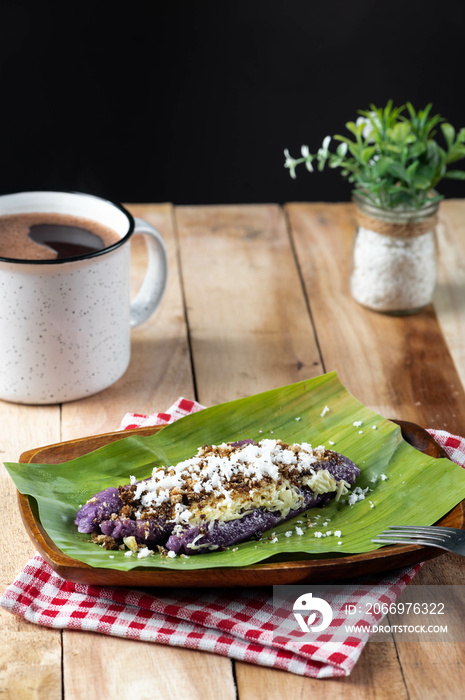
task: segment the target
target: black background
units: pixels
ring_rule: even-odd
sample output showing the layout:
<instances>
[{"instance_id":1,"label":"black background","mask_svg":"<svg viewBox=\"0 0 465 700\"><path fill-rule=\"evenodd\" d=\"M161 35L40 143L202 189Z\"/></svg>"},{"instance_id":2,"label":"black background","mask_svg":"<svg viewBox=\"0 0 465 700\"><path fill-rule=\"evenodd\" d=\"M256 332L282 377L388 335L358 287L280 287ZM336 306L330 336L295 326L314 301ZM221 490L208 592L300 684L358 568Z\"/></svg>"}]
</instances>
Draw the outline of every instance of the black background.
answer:
<instances>
[{"instance_id":1,"label":"black background","mask_svg":"<svg viewBox=\"0 0 465 700\"><path fill-rule=\"evenodd\" d=\"M372 103L383 105L391 97L397 105L409 100L419 109L430 103L457 128L465 126L464 101L465 2L448 0L439 3L365 0L192 0L74 3L0 1L0 136L1 140L0 193L28 189L74 189L128 202L220 203L349 200L351 187L334 172L308 174L303 168L294 182L283 167L285 146L297 157L303 143L316 151L325 135L344 131L344 124ZM465 196L465 183L448 181L438 188L446 196Z\"/></svg>"}]
</instances>

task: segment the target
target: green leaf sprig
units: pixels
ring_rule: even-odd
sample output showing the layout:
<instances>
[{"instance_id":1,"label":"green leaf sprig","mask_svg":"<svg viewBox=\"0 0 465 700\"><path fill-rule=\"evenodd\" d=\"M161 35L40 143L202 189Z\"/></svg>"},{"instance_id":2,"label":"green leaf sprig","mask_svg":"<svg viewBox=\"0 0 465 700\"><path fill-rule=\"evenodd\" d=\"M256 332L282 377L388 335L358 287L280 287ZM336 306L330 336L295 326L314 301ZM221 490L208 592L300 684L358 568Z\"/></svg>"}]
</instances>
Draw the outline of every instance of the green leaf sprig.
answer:
<instances>
[{"instance_id":1,"label":"green leaf sprig","mask_svg":"<svg viewBox=\"0 0 465 700\"><path fill-rule=\"evenodd\" d=\"M310 153L308 146L301 146L301 158L292 158L285 148L285 167L289 169L291 177L296 178L295 168L303 163L309 172L313 171L315 161L320 172L327 166L332 169L341 168L341 176L354 184L354 191L376 206L382 208L407 207L417 209L428 203L441 200L443 196L433 191L442 178L465 180L465 170L450 169L451 164L465 157L465 127L457 131L439 115L431 115L432 104L417 112L410 102L396 108L391 99L383 109L370 104L370 110L360 110L358 120L347 122L345 126L352 136L336 135L332 138L340 143L333 153L329 151L331 137L327 136L319 150L314 154ZM439 125L443 140L442 146L436 139Z\"/></svg>"}]
</instances>

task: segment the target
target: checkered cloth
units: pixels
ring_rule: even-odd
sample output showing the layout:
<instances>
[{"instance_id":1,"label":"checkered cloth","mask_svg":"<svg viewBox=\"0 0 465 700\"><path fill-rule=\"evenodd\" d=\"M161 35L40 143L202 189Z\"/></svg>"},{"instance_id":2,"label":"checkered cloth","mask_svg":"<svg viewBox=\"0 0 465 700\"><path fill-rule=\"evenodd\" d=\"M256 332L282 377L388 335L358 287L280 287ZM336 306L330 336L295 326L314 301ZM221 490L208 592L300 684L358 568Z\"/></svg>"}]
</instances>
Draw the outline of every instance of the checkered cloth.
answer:
<instances>
[{"instance_id":1,"label":"checkered cloth","mask_svg":"<svg viewBox=\"0 0 465 700\"><path fill-rule=\"evenodd\" d=\"M333 619L329 627L311 644L303 640L299 643L300 630L295 631L292 638L273 635L277 614L269 588L245 588L238 591L172 589L158 597L142 590L93 586L68 582L56 574L37 553L27 564L0 599L1 606L33 623L56 628L77 629L211 652L248 662L281 669L297 674L317 678L348 676L352 670L370 636L365 626L378 623L384 616L362 613L358 619L349 622L361 632L352 632L341 641L340 628L346 622L345 605L356 602L360 610L381 609L375 603L389 604L394 602L422 565L400 570L371 582L368 590L362 579L345 584L343 597L328 601L333 611ZM199 403L181 398L165 413L148 415L127 414L122 421L121 429L168 423L203 408ZM465 467L465 439L440 431L429 430L430 434L442 445L452 460Z\"/></svg>"},{"instance_id":2,"label":"checkered cloth","mask_svg":"<svg viewBox=\"0 0 465 700\"><path fill-rule=\"evenodd\" d=\"M165 425L173 422L185 416L202 410L205 407L195 401L180 397L168 410L166 413L155 413L147 415L135 413L127 413L124 417L119 428L120 430L159 425Z\"/></svg>"}]
</instances>

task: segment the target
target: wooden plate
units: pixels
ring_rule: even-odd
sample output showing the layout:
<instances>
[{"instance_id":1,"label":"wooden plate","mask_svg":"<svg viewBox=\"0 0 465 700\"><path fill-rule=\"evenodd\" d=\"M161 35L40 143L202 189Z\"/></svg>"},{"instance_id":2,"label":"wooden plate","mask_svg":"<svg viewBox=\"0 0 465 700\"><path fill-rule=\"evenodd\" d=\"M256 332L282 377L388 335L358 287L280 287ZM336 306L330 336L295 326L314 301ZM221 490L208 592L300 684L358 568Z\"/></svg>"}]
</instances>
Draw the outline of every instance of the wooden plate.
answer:
<instances>
[{"instance_id":1,"label":"wooden plate","mask_svg":"<svg viewBox=\"0 0 465 700\"><path fill-rule=\"evenodd\" d=\"M347 579L357 576L373 575L430 559L445 553L441 549L414 545L391 545L366 553L345 556L287 561L269 560L265 563L243 567L182 571L163 571L144 568L121 571L109 568L95 568L67 556L54 544L41 525L34 499L18 493L18 498L22 519L28 533L38 550L51 567L66 580L87 584L136 587L217 587L279 585L328 582ZM150 435L158 431L161 427L148 427L137 429L103 434L33 449L22 454L19 462L56 464L81 456L111 442L133 435ZM405 440L424 453L434 457L448 457L444 451L425 430L414 424L401 421L394 421L400 426ZM465 508L464 500L436 524L465 529Z\"/></svg>"}]
</instances>

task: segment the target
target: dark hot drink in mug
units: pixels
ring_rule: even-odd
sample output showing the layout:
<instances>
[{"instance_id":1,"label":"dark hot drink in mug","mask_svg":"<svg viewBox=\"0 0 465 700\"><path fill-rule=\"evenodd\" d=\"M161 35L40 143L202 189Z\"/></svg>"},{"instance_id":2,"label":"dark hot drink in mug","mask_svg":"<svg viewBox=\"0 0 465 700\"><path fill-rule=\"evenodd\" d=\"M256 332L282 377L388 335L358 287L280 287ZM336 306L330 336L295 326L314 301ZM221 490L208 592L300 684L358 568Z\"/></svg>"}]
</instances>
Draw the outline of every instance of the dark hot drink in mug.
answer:
<instances>
[{"instance_id":1,"label":"dark hot drink in mug","mask_svg":"<svg viewBox=\"0 0 465 700\"><path fill-rule=\"evenodd\" d=\"M47 213L32 212L28 213L0 216L0 257L27 260L43 260L60 259L76 257L98 251L117 243L120 237L109 227L101 223L80 217L51 212Z\"/></svg>"}]
</instances>

